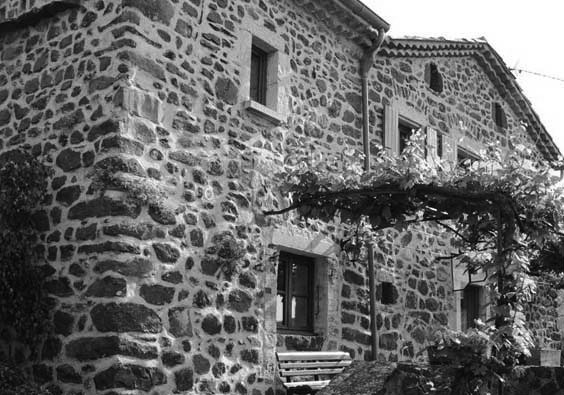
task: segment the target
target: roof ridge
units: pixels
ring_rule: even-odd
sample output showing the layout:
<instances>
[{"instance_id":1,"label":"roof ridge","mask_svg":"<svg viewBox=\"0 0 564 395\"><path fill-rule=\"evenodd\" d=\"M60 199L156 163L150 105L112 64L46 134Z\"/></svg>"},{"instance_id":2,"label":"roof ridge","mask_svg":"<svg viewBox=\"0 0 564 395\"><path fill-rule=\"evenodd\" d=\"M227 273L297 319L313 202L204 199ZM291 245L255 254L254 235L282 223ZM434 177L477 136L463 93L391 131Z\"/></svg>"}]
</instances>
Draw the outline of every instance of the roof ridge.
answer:
<instances>
[{"instance_id":1,"label":"roof ridge","mask_svg":"<svg viewBox=\"0 0 564 395\"><path fill-rule=\"evenodd\" d=\"M484 36L473 38L467 38L463 37L459 38L449 38L441 36L436 37L428 36L406 35L405 36L397 37L388 36L390 41L410 41L419 42L442 43L460 43L464 44L489 43Z\"/></svg>"}]
</instances>

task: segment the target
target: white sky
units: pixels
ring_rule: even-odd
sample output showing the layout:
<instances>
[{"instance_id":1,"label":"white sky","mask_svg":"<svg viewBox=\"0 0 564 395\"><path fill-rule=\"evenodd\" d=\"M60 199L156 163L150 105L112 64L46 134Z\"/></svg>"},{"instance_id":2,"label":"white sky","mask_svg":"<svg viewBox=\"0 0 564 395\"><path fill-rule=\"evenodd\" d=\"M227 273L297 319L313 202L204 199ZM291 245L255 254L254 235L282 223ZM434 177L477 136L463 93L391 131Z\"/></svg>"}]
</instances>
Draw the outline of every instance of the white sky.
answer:
<instances>
[{"instance_id":1,"label":"white sky","mask_svg":"<svg viewBox=\"0 0 564 395\"><path fill-rule=\"evenodd\" d=\"M523 69L564 79L564 3L560 0L515 1L505 0L476 0L463 2L459 0L389 0L385 1L371 0L364 0L364 3L390 24L391 28L388 34L393 37L412 35L427 37L464 38L473 38L484 37L502 57L509 67ZM546 128L564 155L564 81L557 81L520 72L517 76L517 81L532 104Z\"/></svg>"}]
</instances>

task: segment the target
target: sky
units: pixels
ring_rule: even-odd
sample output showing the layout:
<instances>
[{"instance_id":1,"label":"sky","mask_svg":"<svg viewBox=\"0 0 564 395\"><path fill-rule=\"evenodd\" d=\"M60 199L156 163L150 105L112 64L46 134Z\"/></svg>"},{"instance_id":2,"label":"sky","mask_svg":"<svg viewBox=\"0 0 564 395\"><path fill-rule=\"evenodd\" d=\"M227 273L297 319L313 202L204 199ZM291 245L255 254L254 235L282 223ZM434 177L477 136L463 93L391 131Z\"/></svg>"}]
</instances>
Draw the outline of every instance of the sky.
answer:
<instances>
[{"instance_id":1,"label":"sky","mask_svg":"<svg viewBox=\"0 0 564 395\"><path fill-rule=\"evenodd\" d=\"M372 0L364 0L365 4L391 25L388 35L394 37L412 36L456 38L475 38L484 37L501 56L510 68L517 68L564 79L564 3L559 0L538 0L534 2L519 0L475 0L462 2L458 0L390 0L386 1ZM517 81L532 104L534 109L564 155L564 82L537 76L523 72L515 72Z\"/></svg>"}]
</instances>

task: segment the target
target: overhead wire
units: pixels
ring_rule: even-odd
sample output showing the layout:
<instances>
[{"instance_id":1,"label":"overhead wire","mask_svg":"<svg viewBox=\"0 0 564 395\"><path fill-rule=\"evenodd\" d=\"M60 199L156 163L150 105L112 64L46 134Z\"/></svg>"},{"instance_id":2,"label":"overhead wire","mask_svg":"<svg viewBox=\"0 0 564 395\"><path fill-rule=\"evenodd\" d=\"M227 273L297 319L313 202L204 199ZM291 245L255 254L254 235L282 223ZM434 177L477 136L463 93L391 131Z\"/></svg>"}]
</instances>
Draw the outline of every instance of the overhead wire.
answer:
<instances>
[{"instance_id":1,"label":"overhead wire","mask_svg":"<svg viewBox=\"0 0 564 395\"><path fill-rule=\"evenodd\" d=\"M561 78L541 73L523 69L517 68L509 68L510 71L515 71L519 73L519 74L524 73L525 73L537 76L554 80L562 82L564 82L564 78Z\"/></svg>"}]
</instances>

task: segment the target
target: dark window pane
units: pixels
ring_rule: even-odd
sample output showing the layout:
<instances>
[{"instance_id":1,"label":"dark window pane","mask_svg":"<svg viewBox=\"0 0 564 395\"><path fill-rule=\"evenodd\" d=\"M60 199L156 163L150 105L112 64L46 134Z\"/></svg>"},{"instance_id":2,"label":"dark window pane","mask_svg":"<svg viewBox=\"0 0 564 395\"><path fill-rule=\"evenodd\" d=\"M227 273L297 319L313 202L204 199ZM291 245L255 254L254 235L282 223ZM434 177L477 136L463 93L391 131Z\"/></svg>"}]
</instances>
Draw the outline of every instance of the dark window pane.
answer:
<instances>
[{"instance_id":1,"label":"dark window pane","mask_svg":"<svg viewBox=\"0 0 564 395\"><path fill-rule=\"evenodd\" d=\"M481 287L469 286L464 290L461 302L461 329L464 330L475 326L474 320L479 319L480 317L480 305Z\"/></svg>"},{"instance_id":2,"label":"dark window pane","mask_svg":"<svg viewBox=\"0 0 564 395\"><path fill-rule=\"evenodd\" d=\"M267 57L267 53L254 46L252 47L251 64L250 91L250 99L262 104L266 104L266 79Z\"/></svg>"},{"instance_id":3,"label":"dark window pane","mask_svg":"<svg viewBox=\"0 0 564 395\"><path fill-rule=\"evenodd\" d=\"M494 103L494 119L496 126L503 128L507 128L507 121L505 113L502 107L498 102Z\"/></svg>"},{"instance_id":4,"label":"dark window pane","mask_svg":"<svg viewBox=\"0 0 564 395\"><path fill-rule=\"evenodd\" d=\"M443 135L439 133L437 133L437 156L440 158L444 157L443 156Z\"/></svg>"},{"instance_id":5,"label":"dark window pane","mask_svg":"<svg viewBox=\"0 0 564 395\"><path fill-rule=\"evenodd\" d=\"M292 263L292 278L293 290L292 288L293 295L304 296L308 296L310 278L309 277L309 267L308 265Z\"/></svg>"},{"instance_id":6,"label":"dark window pane","mask_svg":"<svg viewBox=\"0 0 564 395\"><path fill-rule=\"evenodd\" d=\"M251 68L250 91L250 98L255 101L258 101L259 78L259 74L258 70L260 69L260 64L261 60L259 56L253 51L251 59Z\"/></svg>"},{"instance_id":7,"label":"dark window pane","mask_svg":"<svg viewBox=\"0 0 564 395\"><path fill-rule=\"evenodd\" d=\"M474 320L479 318L480 300L480 292L478 287L467 287L464 292L465 292L464 298L466 302L467 314L467 321L469 327L474 327Z\"/></svg>"},{"instance_id":8,"label":"dark window pane","mask_svg":"<svg viewBox=\"0 0 564 395\"><path fill-rule=\"evenodd\" d=\"M429 83L431 89L440 94L443 90L443 83L442 76L439 71L436 65L435 64L431 64L430 69L430 79Z\"/></svg>"},{"instance_id":9,"label":"dark window pane","mask_svg":"<svg viewBox=\"0 0 564 395\"><path fill-rule=\"evenodd\" d=\"M290 315L290 319L292 327L299 329L308 328L309 307L309 303L308 298L304 297L292 297L291 310Z\"/></svg>"},{"instance_id":10,"label":"dark window pane","mask_svg":"<svg viewBox=\"0 0 564 395\"><path fill-rule=\"evenodd\" d=\"M277 290L286 292L286 270L287 266L285 262L281 261L278 266L277 283Z\"/></svg>"}]
</instances>

